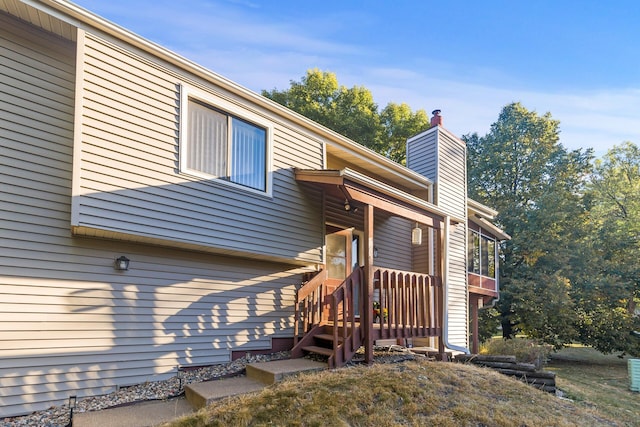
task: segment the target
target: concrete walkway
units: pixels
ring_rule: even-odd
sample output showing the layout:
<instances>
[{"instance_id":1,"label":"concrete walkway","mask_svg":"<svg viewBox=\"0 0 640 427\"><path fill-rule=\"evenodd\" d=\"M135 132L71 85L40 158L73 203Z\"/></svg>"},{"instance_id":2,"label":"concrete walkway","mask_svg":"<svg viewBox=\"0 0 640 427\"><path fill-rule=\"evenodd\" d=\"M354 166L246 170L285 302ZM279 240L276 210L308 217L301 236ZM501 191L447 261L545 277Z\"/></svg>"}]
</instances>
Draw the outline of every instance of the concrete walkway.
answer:
<instances>
[{"instance_id":1,"label":"concrete walkway","mask_svg":"<svg viewBox=\"0 0 640 427\"><path fill-rule=\"evenodd\" d=\"M74 413L73 422L73 427L148 427L157 426L183 416L194 412L193 408L184 397L182 397L164 401L151 401L138 403L121 407L103 410L80 413Z\"/></svg>"},{"instance_id":2,"label":"concrete walkway","mask_svg":"<svg viewBox=\"0 0 640 427\"><path fill-rule=\"evenodd\" d=\"M260 391L269 384L277 382L290 375L294 375L303 372L311 372L326 369L328 364L304 359L287 359L276 361L257 363L247 365L247 377L243 376L190 384L185 389L185 396L165 401L147 401L110 409L80 413L74 413L73 422L73 427L154 427L171 421L184 415L192 413L216 400L235 395Z\"/></svg>"}]
</instances>

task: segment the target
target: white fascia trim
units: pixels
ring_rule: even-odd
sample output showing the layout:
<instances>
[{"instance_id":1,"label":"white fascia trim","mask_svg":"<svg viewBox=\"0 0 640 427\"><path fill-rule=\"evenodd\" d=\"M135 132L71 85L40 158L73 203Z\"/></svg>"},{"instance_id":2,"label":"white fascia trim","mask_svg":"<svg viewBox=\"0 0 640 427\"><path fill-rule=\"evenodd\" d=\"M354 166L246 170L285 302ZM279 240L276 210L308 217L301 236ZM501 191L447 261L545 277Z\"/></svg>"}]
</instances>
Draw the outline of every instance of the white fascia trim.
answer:
<instances>
[{"instance_id":1,"label":"white fascia trim","mask_svg":"<svg viewBox=\"0 0 640 427\"><path fill-rule=\"evenodd\" d=\"M477 217L470 217L471 221L477 224L481 227L487 229L501 241L506 240L511 240L511 236L506 233L501 229L489 221L484 218L475 216Z\"/></svg>"},{"instance_id":2,"label":"white fascia trim","mask_svg":"<svg viewBox=\"0 0 640 427\"><path fill-rule=\"evenodd\" d=\"M347 139L347 140L339 144L333 140L327 141L327 145L331 145L332 148L336 148L345 151L349 154L369 162L373 162L403 180L406 180L417 186L422 187L426 190L430 189L433 183L429 178L385 157L378 153L366 147Z\"/></svg>"},{"instance_id":3,"label":"white fascia trim","mask_svg":"<svg viewBox=\"0 0 640 427\"><path fill-rule=\"evenodd\" d=\"M467 201L468 211L469 209L470 213L479 215L492 221L498 215L498 211L495 210L485 205L470 198L468 198Z\"/></svg>"}]
</instances>

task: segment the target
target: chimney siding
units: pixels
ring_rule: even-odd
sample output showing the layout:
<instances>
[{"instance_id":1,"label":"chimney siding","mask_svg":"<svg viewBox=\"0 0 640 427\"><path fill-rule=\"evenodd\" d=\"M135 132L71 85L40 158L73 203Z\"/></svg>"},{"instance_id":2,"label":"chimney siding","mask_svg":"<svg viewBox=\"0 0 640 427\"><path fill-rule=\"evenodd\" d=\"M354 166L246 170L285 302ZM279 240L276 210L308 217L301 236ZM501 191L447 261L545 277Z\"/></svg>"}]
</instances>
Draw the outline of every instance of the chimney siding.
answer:
<instances>
[{"instance_id":1,"label":"chimney siding","mask_svg":"<svg viewBox=\"0 0 640 427\"><path fill-rule=\"evenodd\" d=\"M430 129L408 140L406 156L407 167L429 178L434 184L433 203L453 217L464 221L454 228L450 236L449 261L448 296L447 304L449 312L448 333L450 344L468 348L467 268L466 263L467 229L466 225L467 211L467 198L466 145L442 126L442 117L439 110L435 110Z\"/></svg>"}]
</instances>

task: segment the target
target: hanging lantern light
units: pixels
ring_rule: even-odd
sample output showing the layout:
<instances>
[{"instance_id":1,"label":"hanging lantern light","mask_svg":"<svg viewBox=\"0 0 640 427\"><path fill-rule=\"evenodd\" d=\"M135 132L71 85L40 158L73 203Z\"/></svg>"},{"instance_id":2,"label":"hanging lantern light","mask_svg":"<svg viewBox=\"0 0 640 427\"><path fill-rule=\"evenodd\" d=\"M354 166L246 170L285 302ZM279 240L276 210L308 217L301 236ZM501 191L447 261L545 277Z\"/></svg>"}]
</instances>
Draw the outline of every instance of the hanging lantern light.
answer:
<instances>
[{"instance_id":1,"label":"hanging lantern light","mask_svg":"<svg viewBox=\"0 0 640 427\"><path fill-rule=\"evenodd\" d=\"M416 226L414 227L412 231L411 238L412 245L421 245L422 243L422 229L420 228L418 223L416 221Z\"/></svg>"}]
</instances>

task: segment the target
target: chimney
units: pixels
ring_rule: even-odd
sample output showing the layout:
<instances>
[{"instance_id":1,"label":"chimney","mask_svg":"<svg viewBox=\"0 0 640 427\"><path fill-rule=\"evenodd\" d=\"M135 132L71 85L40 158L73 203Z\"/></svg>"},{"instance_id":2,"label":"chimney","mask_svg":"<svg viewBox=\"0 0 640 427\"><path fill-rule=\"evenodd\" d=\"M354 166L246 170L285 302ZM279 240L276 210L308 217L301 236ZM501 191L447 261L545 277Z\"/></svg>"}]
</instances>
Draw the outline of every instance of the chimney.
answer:
<instances>
[{"instance_id":1,"label":"chimney","mask_svg":"<svg viewBox=\"0 0 640 427\"><path fill-rule=\"evenodd\" d=\"M443 122L442 117L440 114L442 110L437 109L432 112L433 116L430 121L430 123L431 127L438 126L442 126Z\"/></svg>"}]
</instances>

